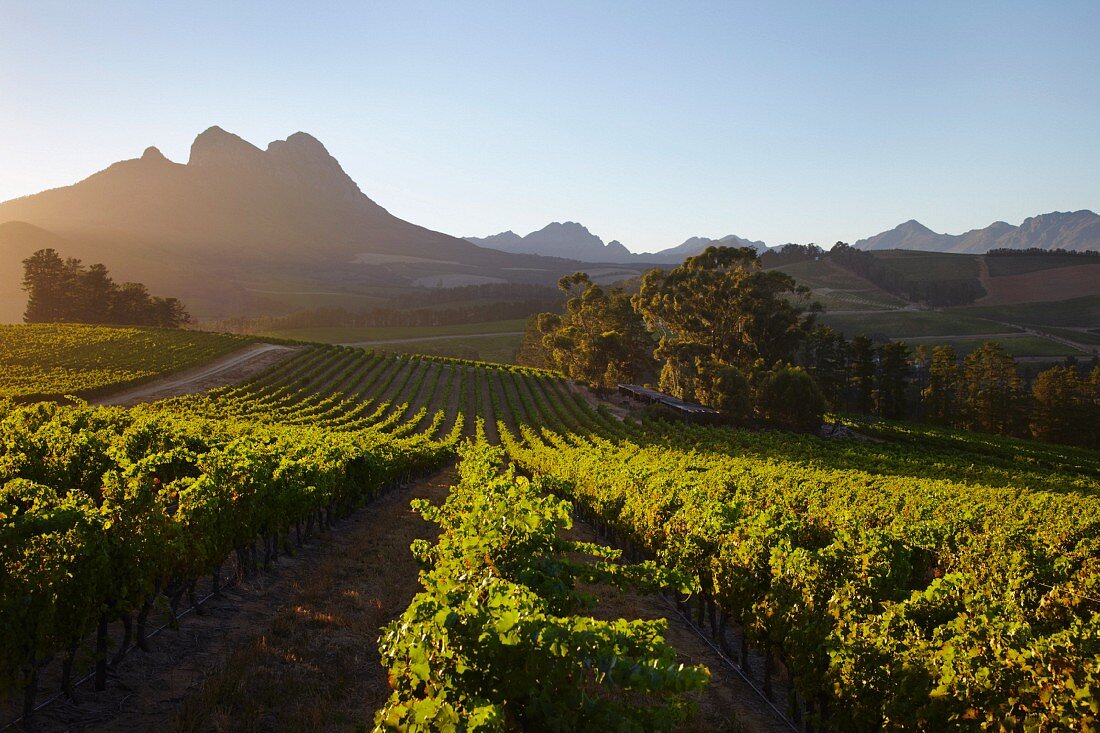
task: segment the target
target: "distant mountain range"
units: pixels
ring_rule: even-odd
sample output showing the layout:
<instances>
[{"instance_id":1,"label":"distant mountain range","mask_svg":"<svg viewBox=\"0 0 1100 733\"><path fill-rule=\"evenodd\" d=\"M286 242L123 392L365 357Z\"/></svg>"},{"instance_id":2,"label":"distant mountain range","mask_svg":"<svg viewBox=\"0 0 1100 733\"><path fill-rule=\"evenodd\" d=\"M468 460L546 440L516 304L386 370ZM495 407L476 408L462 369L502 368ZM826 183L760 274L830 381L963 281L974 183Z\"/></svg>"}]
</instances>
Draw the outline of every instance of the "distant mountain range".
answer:
<instances>
[{"instance_id":1,"label":"distant mountain range","mask_svg":"<svg viewBox=\"0 0 1100 733\"><path fill-rule=\"evenodd\" d=\"M867 250L900 249L975 254L982 254L992 249L1029 249L1100 250L1100 216L1088 210L1067 213L1055 212L1028 218L1018 227L1001 221L960 235L939 234L912 219L891 230L857 241L853 246ZM564 257L594 263L676 264L712 245L755 248L758 254L777 247L731 235L716 239L692 236L680 245L651 253L633 253L618 241L605 242L584 226L574 222L554 223L522 237L511 231L485 237L465 237L469 242L507 252Z\"/></svg>"},{"instance_id":2,"label":"distant mountain range","mask_svg":"<svg viewBox=\"0 0 1100 733\"><path fill-rule=\"evenodd\" d=\"M1081 251L1088 250L1100 250L1100 215L1088 210L1072 212L1053 212L1028 218L1017 227L1002 221L958 235L940 234L912 219L892 229L854 243L855 247L867 250L900 249L973 254L982 254L992 249L1024 249L1035 248L1047 250L1060 249Z\"/></svg>"},{"instance_id":3,"label":"distant mountain range","mask_svg":"<svg viewBox=\"0 0 1100 733\"><path fill-rule=\"evenodd\" d=\"M507 252L548 256L565 257L589 263L676 264L691 256L699 254L709 246L753 247L759 254L769 249L763 242L746 240L735 235L728 235L719 239L700 237L691 237L681 244L655 253L632 253L619 241L613 240L605 244L603 240L579 223L569 221L562 223L554 222L541 229L523 236L510 231L484 237L466 237L467 242Z\"/></svg>"}]
</instances>

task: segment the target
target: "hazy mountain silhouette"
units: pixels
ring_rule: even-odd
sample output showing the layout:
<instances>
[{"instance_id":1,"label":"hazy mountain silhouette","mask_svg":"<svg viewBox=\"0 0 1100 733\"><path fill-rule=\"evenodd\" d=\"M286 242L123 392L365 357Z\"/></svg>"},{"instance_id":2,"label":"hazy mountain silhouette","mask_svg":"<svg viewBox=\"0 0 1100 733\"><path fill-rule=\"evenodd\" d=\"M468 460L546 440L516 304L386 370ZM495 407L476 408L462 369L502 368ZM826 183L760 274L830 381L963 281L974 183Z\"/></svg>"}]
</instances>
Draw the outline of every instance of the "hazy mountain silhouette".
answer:
<instances>
[{"instance_id":1,"label":"hazy mountain silhouette","mask_svg":"<svg viewBox=\"0 0 1100 733\"><path fill-rule=\"evenodd\" d=\"M647 261L662 264L673 264L681 262L688 257L696 255L700 253L710 246L751 247L761 254L770 248L764 242L748 240L732 234L718 239L712 239L704 237L691 237L681 244L655 253L639 255Z\"/></svg>"},{"instance_id":2,"label":"hazy mountain silhouette","mask_svg":"<svg viewBox=\"0 0 1100 733\"><path fill-rule=\"evenodd\" d=\"M507 252L569 258L586 262L623 263L640 260L618 241L605 242L579 223L569 221L551 223L539 230L522 237L510 231L482 238L466 237L467 241L483 246Z\"/></svg>"},{"instance_id":3,"label":"hazy mountain silhouette","mask_svg":"<svg viewBox=\"0 0 1100 733\"><path fill-rule=\"evenodd\" d=\"M113 236L121 233L150 242L170 242L225 255L310 256L329 253L352 256L360 252L386 252L408 256L489 260L498 256L455 237L429 230L394 217L362 192L319 141L301 131L262 150L219 127L211 127L194 140L187 165L170 162L155 148L149 148L141 158L118 163L76 184L0 204L0 221L22 220L66 237Z\"/></svg>"},{"instance_id":4,"label":"hazy mountain silhouette","mask_svg":"<svg viewBox=\"0 0 1100 733\"><path fill-rule=\"evenodd\" d=\"M982 254L992 249L1029 249L1100 250L1100 216L1088 210L1074 212L1053 212L1028 218L1018 227L1002 221L995 222L987 227L956 235L936 233L915 220L908 221L893 229L856 242L855 247L867 250L900 249L977 254Z\"/></svg>"},{"instance_id":5,"label":"hazy mountain silhouette","mask_svg":"<svg viewBox=\"0 0 1100 733\"><path fill-rule=\"evenodd\" d=\"M563 257L595 263L677 264L713 245L740 247L752 247L760 253L769 248L762 242L747 240L732 234L718 239L691 237L682 244L654 253L632 253L619 241L613 240L605 244L602 239L577 222L554 222L523 237L511 231L485 237L465 237L469 242L507 252Z\"/></svg>"},{"instance_id":6,"label":"hazy mountain silhouette","mask_svg":"<svg viewBox=\"0 0 1100 733\"><path fill-rule=\"evenodd\" d=\"M216 126L195 137L187 164L171 162L152 146L139 158L117 163L79 183L0 203L0 223L23 222L25 227L5 228L0 275L5 284L20 280L19 261L33 251L44 235L65 255L103 262L120 278L144 281L153 290L185 299L197 314L227 314L270 307L247 293L272 291L271 282L303 290L302 279L328 290L383 285L525 281L551 282L578 268L576 264L493 250L398 219L365 195L317 139L301 131L262 149Z\"/></svg>"}]
</instances>

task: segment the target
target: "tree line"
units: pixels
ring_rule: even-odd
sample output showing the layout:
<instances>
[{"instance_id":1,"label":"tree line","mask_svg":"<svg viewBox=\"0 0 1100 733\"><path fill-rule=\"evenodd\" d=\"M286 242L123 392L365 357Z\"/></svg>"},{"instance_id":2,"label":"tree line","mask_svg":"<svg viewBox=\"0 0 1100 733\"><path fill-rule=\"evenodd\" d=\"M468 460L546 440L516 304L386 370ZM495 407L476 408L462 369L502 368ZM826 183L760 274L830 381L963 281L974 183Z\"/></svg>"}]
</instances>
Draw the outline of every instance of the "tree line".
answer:
<instances>
[{"instance_id":1,"label":"tree line","mask_svg":"<svg viewBox=\"0 0 1100 733\"><path fill-rule=\"evenodd\" d=\"M51 247L37 251L23 261L24 270L23 289L29 294L23 320L28 323L71 322L99 324L157 326L176 328L191 322L191 316L178 299L152 296L144 284L129 282L117 284L103 264L84 265L76 258L64 258Z\"/></svg>"},{"instance_id":2,"label":"tree line","mask_svg":"<svg viewBox=\"0 0 1100 733\"><path fill-rule=\"evenodd\" d=\"M1029 385L1022 377L1016 361L998 341L987 341L963 358L952 345L938 345L929 351L922 345L913 350L900 341L877 345L864 335L848 340L828 327L818 327L806 337L800 360L817 380L829 404L835 409L895 419L907 419L1014 437L1031 437L1048 442L1100 448L1100 359L1084 365L1073 359L1039 372Z\"/></svg>"},{"instance_id":3,"label":"tree line","mask_svg":"<svg viewBox=\"0 0 1100 733\"><path fill-rule=\"evenodd\" d=\"M826 408L897 419L910 419L992 433L1100 448L1100 363L1088 370L1072 363L1044 370L1029 386L1024 383L1014 358L997 341L989 341L963 358L949 345L912 350L903 342L876 343L866 336L847 337L815 321L822 306L809 300L810 291L783 272L762 269L761 259L751 248L712 247L671 270L650 270L632 296L617 287L604 288L579 271L558 283L568 299L563 313L542 313L529 320L518 356L520 364L556 369L601 391L621 383L654 384L662 391L721 410L729 419L741 422L757 421L795 429L814 429Z\"/></svg>"},{"instance_id":4,"label":"tree line","mask_svg":"<svg viewBox=\"0 0 1100 733\"><path fill-rule=\"evenodd\" d=\"M1047 249L1032 247L1022 249L1000 248L991 249L986 252L986 256L1011 257L1054 256L1080 257L1087 258L1100 258L1100 251L1094 250L1067 250L1063 248Z\"/></svg>"}]
</instances>

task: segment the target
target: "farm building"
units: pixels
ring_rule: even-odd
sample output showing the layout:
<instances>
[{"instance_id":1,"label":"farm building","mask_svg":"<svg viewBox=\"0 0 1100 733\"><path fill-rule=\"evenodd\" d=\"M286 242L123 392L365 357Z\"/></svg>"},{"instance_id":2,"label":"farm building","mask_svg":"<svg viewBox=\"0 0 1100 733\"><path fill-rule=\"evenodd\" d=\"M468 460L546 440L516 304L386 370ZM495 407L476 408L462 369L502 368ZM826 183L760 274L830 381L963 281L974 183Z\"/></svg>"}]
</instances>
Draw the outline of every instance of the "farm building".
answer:
<instances>
[{"instance_id":1,"label":"farm building","mask_svg":"<svg viewBox=\"0 0 1100 733\"><path fill-rule=\"evenodd\" d=\"M649 404L658 404L671 410L686 420L701 422L714 422L720 418L720 413L715 409L698 404L685 401L662 392L637 385L619 384L618 389L619 393L635 400Z\"/></svg>"}]
</instances>

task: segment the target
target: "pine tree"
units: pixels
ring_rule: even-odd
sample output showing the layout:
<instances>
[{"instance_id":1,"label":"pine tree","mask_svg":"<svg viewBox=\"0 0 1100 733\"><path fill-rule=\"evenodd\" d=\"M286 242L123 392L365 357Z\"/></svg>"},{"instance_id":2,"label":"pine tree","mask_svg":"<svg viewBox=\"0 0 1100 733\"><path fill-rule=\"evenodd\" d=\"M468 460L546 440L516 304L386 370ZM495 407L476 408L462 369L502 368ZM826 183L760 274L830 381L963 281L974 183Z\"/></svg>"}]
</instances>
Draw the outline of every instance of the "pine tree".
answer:
<instances>
[{"instance_id":1,"label":"pine tree","mask_svg":"<svg viewBox=\"0 0 1100 733\"><path fill-rule=\"evenodd\" d=\"M966 357L964 364L964 401L967 427L975 430L1005 435L1022 435L1026 424L1026 395L1013 357L1007 353L999 342L988 341Z\"/></svg>"},{"instance_id":2,"label":"pine tree","mask_svg":"<svg viewBox=\"0 0 1100 733\"><path fill-rule=\"evenodd\" d=\"M957 353L951 345L943 345L934 347L928 371L927 383L921 392L924 409L925 419L936 424L952 426L958 424L960 417L960 404L962 375Z\"/></svg>"},{"instance_id":3,"label":"pine tree","mask_svg":"<svg viewBox=\"0 0 1100 733\"><path fill-rule=\"evenodd\" d=\"M870 338L861 335L853 338L851 344L851 377L855 398L855 411L865 414L869 414L873 407L874 387L876 367L874 346Z\"/></svg>"}]
</instances>

